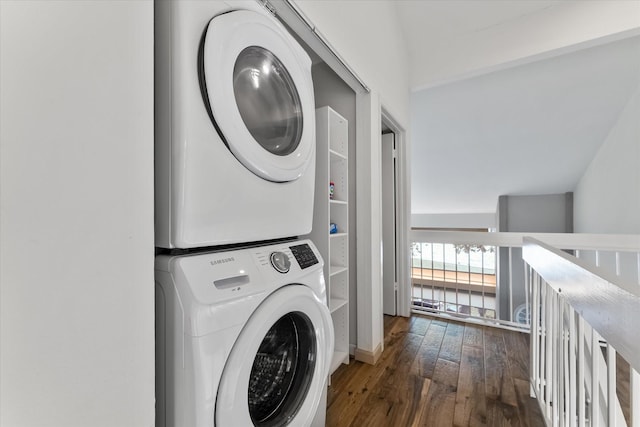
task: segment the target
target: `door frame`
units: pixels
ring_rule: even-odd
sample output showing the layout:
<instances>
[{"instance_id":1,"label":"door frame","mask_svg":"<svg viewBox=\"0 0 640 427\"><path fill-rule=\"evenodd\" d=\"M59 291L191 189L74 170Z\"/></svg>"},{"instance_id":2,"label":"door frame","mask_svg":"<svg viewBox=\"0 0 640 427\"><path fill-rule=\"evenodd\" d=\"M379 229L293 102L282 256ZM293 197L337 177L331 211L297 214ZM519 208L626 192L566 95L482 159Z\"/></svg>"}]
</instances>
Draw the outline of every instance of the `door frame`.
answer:
<instances>
[{"instance_id":1,"label":"door frame","mask_svg":"<svg viewBox=\"0 0 640 427\"><path fill-rule=\"evenodd\" d=\"M396 191L396 231L397 241L396 264L398 275L398 289L396 297L396 313L400 316L409 317L411 312L410 307L411 290L410 275L409 227L410 223L410 164L409 160L410 148L408 141L407 132L394 118L390 112L382 104L381 109L381 121L395 134L396 156L396 176L397 180Z\"/></svg>"},{"instance_id":2,"label":"door frame","mask_svg":"<svg viewBox=\"0 0 640 427\"><path fill-rule=\"evenodd\" d=\"M384 329L382 275L381 259L382 255L381 188L381 125L383 117L388 127L396 134L397 163L399 180L397 197L398 213L396 225L398 240L398 273L397 316L410 317L410 285L409 230L410 218L409 157L410 153L407 132L383 105L377 92L373 90L369 93L356 93L356 179L357 289L357 346L354 353L356 360L375 365L384 350Z\"/></svg>"}]
</instances>

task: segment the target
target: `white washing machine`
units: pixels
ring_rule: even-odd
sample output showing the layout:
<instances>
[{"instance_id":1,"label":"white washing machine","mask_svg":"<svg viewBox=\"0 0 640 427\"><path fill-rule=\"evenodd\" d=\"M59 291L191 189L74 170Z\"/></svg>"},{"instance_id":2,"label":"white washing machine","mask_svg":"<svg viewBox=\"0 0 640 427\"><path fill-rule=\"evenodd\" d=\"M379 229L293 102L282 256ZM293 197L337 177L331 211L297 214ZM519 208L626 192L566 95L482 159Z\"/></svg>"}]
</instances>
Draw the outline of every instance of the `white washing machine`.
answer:
<instances>
[{"instance_id":1,"label":"white washing machine","mask_svg":"<svg viewBox=\"0 0 640 427\"><path fill-rule=\"evenodd\" d=\"M283 26L256 1L158 0L155 4L155 104L156 246L167 248L190 248L269 240L309 234L312 225L315 169L315 110L310 58Z\"/></svg>"},{"instance_id":2,"label":"white washing machine","mask_svg":"<svg viewBox=\"0 0 640 427\"><path fill-rule=\"evenodd\" d=\"M326 410L326 390L334 339L333 325L327 304L321 257L309 239L230 251L178 256L157 256L156 261L156 393L157 426L170 427L324 426Z\"/></svg>"}]
</instances>

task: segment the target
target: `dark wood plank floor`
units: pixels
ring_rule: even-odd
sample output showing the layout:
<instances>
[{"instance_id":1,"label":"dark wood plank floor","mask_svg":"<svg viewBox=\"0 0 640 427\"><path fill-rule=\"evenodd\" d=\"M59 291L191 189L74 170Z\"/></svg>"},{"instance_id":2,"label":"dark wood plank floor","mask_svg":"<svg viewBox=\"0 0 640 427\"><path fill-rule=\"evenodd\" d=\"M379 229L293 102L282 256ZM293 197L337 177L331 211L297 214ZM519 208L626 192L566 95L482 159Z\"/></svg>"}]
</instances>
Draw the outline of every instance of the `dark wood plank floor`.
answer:
<instances>
[{"instance_id":1,"label":"dark wood plank floor","mask_svg":"<svg viewBox=\"0 0 640 427\"><path fill-rule=\"evenodd\" d=\"M385 317L385 349L379 362L374 366L351 360L350 365L343 365L334 373L328 395L327 426L336 427L382 426L386 427L421 426L443 427L452 426L543 426L544 422L537 404L529 395L528 371L529 367L528 335L516 332L414 315L410 318Z\"/></svg>"}]
</instances>

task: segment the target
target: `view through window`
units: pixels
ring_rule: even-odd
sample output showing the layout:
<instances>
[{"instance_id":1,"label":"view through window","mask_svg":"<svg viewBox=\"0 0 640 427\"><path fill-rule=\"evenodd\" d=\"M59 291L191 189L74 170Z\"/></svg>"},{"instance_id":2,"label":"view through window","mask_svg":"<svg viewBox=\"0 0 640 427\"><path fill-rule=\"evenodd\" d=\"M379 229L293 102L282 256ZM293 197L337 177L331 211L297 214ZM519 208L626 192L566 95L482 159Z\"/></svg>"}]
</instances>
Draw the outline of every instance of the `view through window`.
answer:
<instances>
[{"instance_id":1,"label":"view through window","mask_svg":"<svg viewBox=\"0 0 640 427\"><path fill-rule=\"evenodd\" d=\"M414 242L412 246L412 282L413 286L412 299L414 308L442 311L476 317L487 318L495 318L496 272L496 246L461 245L446 243Z\"/></svg>"}]
</instances>

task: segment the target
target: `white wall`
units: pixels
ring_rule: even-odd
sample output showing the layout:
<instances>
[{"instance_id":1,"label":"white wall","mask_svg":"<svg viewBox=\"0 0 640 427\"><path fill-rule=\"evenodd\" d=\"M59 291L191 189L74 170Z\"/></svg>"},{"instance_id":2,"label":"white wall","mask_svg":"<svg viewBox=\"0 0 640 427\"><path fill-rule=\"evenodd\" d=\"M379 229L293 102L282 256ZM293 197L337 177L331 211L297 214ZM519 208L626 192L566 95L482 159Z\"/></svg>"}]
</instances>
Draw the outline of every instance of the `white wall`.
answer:
<instances>
[{"instance_id":1,"label":"white wall","mask_svg":"<svg viewBox=\"0 0 640 427\"><path fill-rule=\"evenodd\" d=\"M409 116L409 89L408 58L404 40L397 19L397 12L392 1L386 0L351 1L319 0L298 0L294 3L314 24L316 28L338 52L352 69L362 78L369 87L375 89L379 94L383 105L404 128L408 128Z\"/></svg>"},{"instance_id":2,"label":"white wall","mask_svg":"<svg viewBox=\"0 0 640 427\"><path fill-rule=\"evenodd\" d=\"M410 68L411 87L415 89L429 87L455 80L469 77L536 60L547 58L597 44L604 40L612 41L619 34L629 31L637 31L640 27L640 1L591 0L587 1L564 1L554 2L542 10L524 14L518 18L450 37L433 37L423 41L420 55L413 56ZM482 1L456 2L469 11L486 7ZM494 6L500 3L493 1L487 6ZM440 7L437 1L434 8Z\"/></svg>"},{"instance_id":3,"label":"white wall","mask_svg":"<svg viewBox=\"0 0 640 427\"><path fill-rule=\"evenodd\" d=\"M574 193L574 223L576 232L597 233L640 234L640 85L633 94L618 120L579 182Z\"/></svg>"},{"instance_id":4,"label":"white wall","mask_svg":"<svg viewBox=\"0 0 640 427\"><path fill-rule=\"evenodd\" d=\"M466 214L411 214L411 226L415 228L496 228L496 213L470 213Z\"/></svg>"},{"instance_id":5,"label":"white wall","mask_svg":"<svg viewBox=\"0 0 640 427\"><path fill-rule=\"evenodd\" d=\"M503 232L561 233L568 233L573 232L572 214L573 210L573 193L563 194L529 195L507 195L499 197L497 217L498 231Z\"/></svg>"},{"instance_id":6,"label":"white wall","mask_svg":"<svg viewBox=\"0 0 640 427\"><path fill-rule=\"evenodd\" d=\"M150 426L154 425L153 198L153 3L149 1L1 1L0 8L1 163L0 200L0 426L36 426Z\"/></svg>"}]
</instances>

